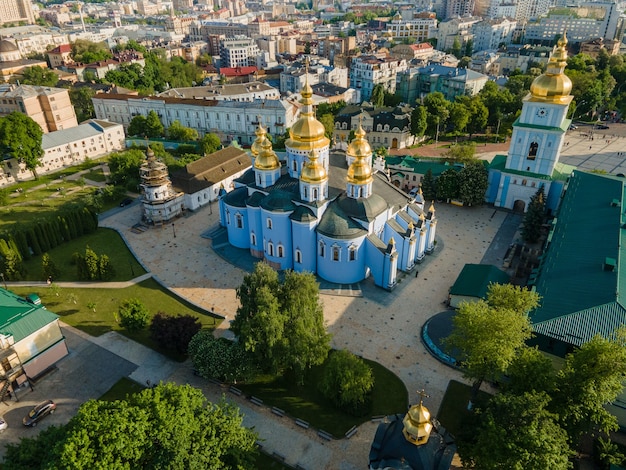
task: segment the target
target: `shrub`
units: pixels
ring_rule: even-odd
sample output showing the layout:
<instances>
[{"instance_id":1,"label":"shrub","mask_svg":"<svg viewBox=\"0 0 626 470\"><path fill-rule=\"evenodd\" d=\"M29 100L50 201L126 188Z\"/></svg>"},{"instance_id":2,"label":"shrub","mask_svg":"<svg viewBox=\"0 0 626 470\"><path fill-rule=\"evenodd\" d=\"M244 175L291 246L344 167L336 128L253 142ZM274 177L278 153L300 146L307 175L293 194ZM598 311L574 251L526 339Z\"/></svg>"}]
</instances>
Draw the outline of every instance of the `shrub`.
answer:
<instances>
[{"instance_id":1,"label":"shrub","mask_svg":"<svg viewBox=\"0 0 626 470\"><path fill-rule=\"evenodd\" d=\"M59 277L60 272L56 265L47 252L42 255L42 273L44 279L55 279Z\"/></svg>"},{"instance_id":2,"label":"shrub","mask_svg":"<svg viewBox=\"0 0 626 470\"><path fill-rule=\"evenodd\" d=\"M363 360L346 350L340 350L332 353L325 367L318 387L321 393L340 409L355 416L361 416L366 414L371 404L371 398L370 393L374 385L374 377L371 369Z\"/></svg>"},{"instance_id":3,"label":"shrub","mask_svg":"<svg viewBox=\"0 0 626 470\"><path fill-rule=\"evenodd\" d=\"M221 338L216 339L210 331L200 331L189 341L188 351L195 369L199 375L205 378L212 378L235 383L239 380L245 380L254 376L257 370L252 357L243 347L240 343Z\"/></svg>"},{"instance_id":4,"label":"shrub","mask_svg":"<svg viewBox=\"0 0 626 470\"><path fill-rule=\"evenodd\" d=\"M120 325L128 331L131 332L137 332L145 328L150 318L150 314L147 308L137 299L128 299L123 301L118 311L120 320Z\"/></svg>"},{"instance_id":5,"label":"shrub","mask_svg":"<svg viewBox=\"0 0 626 470\"><path fill-rule=\"evenodd\" d=\"M151 336L153 340L163 346L164 348L172 350L182 354L186 354L190 340L201 330L201 322L195 317L191 315L184 315L172 316L159 312L153 318L150 327Z\"/></svg>"}]
</instances>

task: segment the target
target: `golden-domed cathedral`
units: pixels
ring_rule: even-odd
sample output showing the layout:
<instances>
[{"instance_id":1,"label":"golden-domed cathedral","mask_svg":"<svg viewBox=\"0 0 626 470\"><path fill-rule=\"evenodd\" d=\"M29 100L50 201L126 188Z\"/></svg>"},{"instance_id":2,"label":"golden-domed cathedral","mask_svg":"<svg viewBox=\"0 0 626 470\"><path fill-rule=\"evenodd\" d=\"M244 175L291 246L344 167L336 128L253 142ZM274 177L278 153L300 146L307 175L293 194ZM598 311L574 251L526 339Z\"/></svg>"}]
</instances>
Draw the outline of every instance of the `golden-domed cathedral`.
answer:
<instances>
[{"instance_id":1,"label":"golden-domed cathedral","mask_svg":"<svg viewBox=\"0 0 626 470\"><path fill-rule=\"evenodd\" d=\"M496 156L490 166L489 186L486 200L496 206L525 211L531 198L543 184L547 207L553 210L557 208L565 182L574 167L559 163L559 158L571 120L567 118L568 107L573 98L571 94L572 82L564 72L567 62L567 38L565 33L555 47L548 62L545 73L536 78L531 85L530 92L524 99L521 114L514 124L508 156Z\"/></svg>"},{"instance_id":2,"label":"golden-domed cathedral","mask_svg":"<svg viewBox=\"0 0 626 470\"><path fill-rule=\"evenodd\" d=\"M309 271L332 283L351 284L371 277L376 285L388 289L395 287L398 270L409 272L434 248L437 221L433 204L425 211L423 199L415 200L391 184L385 173L372 169L373 153L363 128L359 123L355 137L345 153L330 153L330 140L326 137L324 125L316 119L312 98L312 90L307 81L302 91L300 116L289 131L289 138L285 141L286 153L283 162L279 159L261 122L256 131L256 138L250 149L252 168L235 182L235 188L220 197L220 224L226 228L229 243L236 247L249 250L252 256L265 260L276 269L292 269L296 271Z\"/></svg>"}]
</instances>

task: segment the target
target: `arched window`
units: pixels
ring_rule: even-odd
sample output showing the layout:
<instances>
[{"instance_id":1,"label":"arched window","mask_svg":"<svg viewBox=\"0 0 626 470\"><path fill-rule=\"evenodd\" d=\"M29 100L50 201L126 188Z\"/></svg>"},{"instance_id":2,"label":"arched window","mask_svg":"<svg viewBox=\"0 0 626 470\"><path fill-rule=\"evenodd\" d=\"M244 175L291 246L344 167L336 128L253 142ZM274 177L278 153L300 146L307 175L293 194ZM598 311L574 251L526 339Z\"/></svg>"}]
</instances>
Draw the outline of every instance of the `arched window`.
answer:
<instances>
[{"instance_id":1,"label":"arched window","mask_svg":"<svg viewBox=\"0 0 626 470\"><path fill-rule=\"evenodd\" d=\"M332 257L333 261L340 261L340 247L334 246L332 249Z\"/></svg>"},{"instance_id":2,"label":"arched window","mask_svg":"<svg viewBox=\"0 0 626 470\"><path fill-rule=\"evenodd\" d=\"M282 245L278 245L278 257L280 258L284 257L284 247Z\"/></svg>"},{"instance_id":3,"label":"arched window","mask_svg":"<svg viewBox=\"0 0 626 470\"><path fill-rule=\"evenodd\" d=\"M377 131L380 132L382 131L382 124L378 124L377 127Z\"/></svg>"},{"instance_id":4,"label":"arched window","mask_svg":"<svg viewBox=\"0 0 626 470\"><path fill-rule=\"evenodd\" d=\"M250 234L251 244L254 246L256 246L256 235L253 233Z\"/></svg>"},{"instance_id":5,"label":"arched window","mask_svg":"<svg viewBox=\"0 0 626 470\"><path fill-rule=\"evenodd\" d=\"M267 247L267 251L269 256L274 256L274 246L272 242L268 242Z\"/></svg>"},{"instance_id":6,"label":"arched window","mask_svg":"<svg viewBox=\"0 0 626 470\"><path fill-rule=\"evenodd\" d=\"M227 224L231 225L229 224L231 223L230 221L230 213L228 209L226 210L226 214Z\"/></svg>"},{"instance_id":7,"label":"arched window","mask_svg":"<svg viewBox=\"0 0 626 470\"><path fill-rule=\"evenodd\" d=\"M257 184L260 186L262 182L261 177L261 176L259 173L257 176Z\"/></svg>"},{"instance_id":8,"label":"arched window","mask_svg":"<svg viewBox=\"0 0 626 470\"><path fill-rule=\"evenodd\" d=\"M302 263L302 253L298 248L295 252L295 259L296 263Z\"/></svg>"},{"instance_id":9,"label":"arched window","mask_svg":"<svg viewBox=\"0 0 626 470\"><path fill-rule=\"evenodd\" d=\"M523 179L521 184L523 185L521 186L526 186L527 184L527 180L525 179Z\"/></svg>"},{"instance_id":10,"label":"arched window","mask_svg":"<svg viewBox=\"0 0 626 470\"><path fill-rule=\"evenodd\" d=\"M533 142L530 144L528 156L527 158L530 160L535 160L537 154L538 148L538 144L537 142Z\"/></svg>"},{"instance_id":11,"label":"arched window","mask_svg":"<svg viewBox=\"0 0 626 470\"><path fill-rule=\"evenodd\" d=\"M241 214L237 214L235 215L236 227L240 229L243 228L243 218Z\"/></svg>"},{"instance_id":12,"label":"arched window","mask_svg":"<svg viewBox=\"0 0 626 470\"><path fill-rule=\"evenodd\" d=\"M267 218L266 223L267 228L271 230L272 228L272 222L271 218Z\"/></svg>"},{"instance_id":13,"label":"arched window","mask_svg":"<svg viewBox=\"0 0 626 470\"><path fill-rule=\"evenodd\" d=\"M319 256L323 258L325 255L325 245L323 241L320 241L318 245L318 252Z\"/></svg>"},{"instance_id":14,"label":"arched window","mask_svg":"<svg viewBox=\"0 0 626 470\"><path fill-rule=\"evenodd\" d=\"M297 170L297 163L295 159L292 162L292 169L295 173Z\"/></svg>"},{"instance_id":15,"label":"arched window","mask_svg":"<svg viewBox=\"0 0 626 470\"><path fill-rule=\"evenodd\" d=\"M303 192L304 198L307 198L308 196L308 190L306 186L303 188Z\"/></svg>"},{"instance_id":16,"label":"arched window","mask_svg":"<svg viewBox=\"0 0 626 470\"><path fill-rule=\"evenodd\" d=\"M314 188L313 191L313 198L316 199L318 198L318 192L317 188Z\"/></svg>"},{"instance_id":17,"label":"arched window","mask_svg":"<svg viewBox=\"0 0 626 470\"><path fill-rule=\"evenodd\" d=\"M349 261L355 261L356 259L356 252L357 254L356 246L353 245L349 247Z\"/></svg>"}]
</instances>

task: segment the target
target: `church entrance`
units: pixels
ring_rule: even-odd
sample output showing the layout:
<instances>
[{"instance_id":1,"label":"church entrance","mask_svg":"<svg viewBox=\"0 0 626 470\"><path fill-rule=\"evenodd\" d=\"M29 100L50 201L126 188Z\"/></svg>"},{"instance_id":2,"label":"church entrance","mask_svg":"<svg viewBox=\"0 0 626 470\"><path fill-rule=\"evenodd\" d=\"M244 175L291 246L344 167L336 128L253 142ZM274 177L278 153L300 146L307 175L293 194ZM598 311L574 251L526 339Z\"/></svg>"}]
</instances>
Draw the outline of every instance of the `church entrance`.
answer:
<instances>
[{"instance_id":1,"label":"church entrance","mask_svg":"<svg viewBox=\"0 0 626 470\"><path fill-rule=\"evenodd\" d=\"M525 201L521 200L516 200L514 203L513 207L513 211L516 213L524 213L525 211L525 205L526 205Z\"/></svg>"},{"instance_id":2,"label":"church entrance","mask_svg":"<svg viewBox=\"0 0 626 470\"><path fill-rule=\"evenodd\" d=\"M393 149L397 149L398 147L398 140L397 138L393 138L392 140L392 144L391 148Z\"/></svg>"}]
</instances>

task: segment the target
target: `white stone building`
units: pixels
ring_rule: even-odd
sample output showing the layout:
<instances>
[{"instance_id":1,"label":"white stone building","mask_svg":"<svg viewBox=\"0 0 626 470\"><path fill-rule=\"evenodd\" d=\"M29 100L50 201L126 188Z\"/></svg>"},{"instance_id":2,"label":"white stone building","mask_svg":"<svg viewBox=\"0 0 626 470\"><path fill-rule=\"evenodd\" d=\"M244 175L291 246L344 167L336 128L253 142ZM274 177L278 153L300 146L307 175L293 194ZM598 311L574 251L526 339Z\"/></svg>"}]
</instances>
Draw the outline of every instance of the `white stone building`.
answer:
<instances>
[{"instance_id":1,"label":"white stone building","mask_svg":"<svg viewBox=\"0 0 626 470\"><path fill-rule=\"evenodd\" d=\"M385 90L391 93L395 93L396 87L396 75L407 69L407 64L405 60L388 57L382 57L375 55L363 55L353 59L351 63L350 72L350 87L357 91L357 101L366 101L370 99L374 87L379 84L383 86Z\"/></svg>"},{"instance_id":2,"label":"white stone building","mask_svg":"<svg viewBox=\"0 0 626 470\"><path fill-rule=\"evenodd\" d=\"M476 23L472 27L472 31L474 36L473 51L476 52L498 49L501 43L507 45L511 43L517 23L513 20L506 18L499 18L486 20Z\"/></svg>"}]
</instances>

